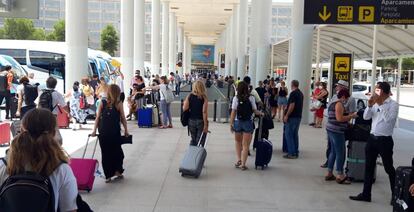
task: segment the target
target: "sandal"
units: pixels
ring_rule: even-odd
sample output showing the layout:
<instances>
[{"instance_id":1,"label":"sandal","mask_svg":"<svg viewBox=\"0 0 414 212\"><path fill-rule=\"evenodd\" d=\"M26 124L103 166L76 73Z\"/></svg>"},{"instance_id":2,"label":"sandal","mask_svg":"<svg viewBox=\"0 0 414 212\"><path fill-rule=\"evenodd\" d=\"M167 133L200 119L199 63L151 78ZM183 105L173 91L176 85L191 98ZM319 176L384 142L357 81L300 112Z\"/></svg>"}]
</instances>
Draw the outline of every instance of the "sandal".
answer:
<instances>
[{"instance_id":1,"label":"sandal","mask_svg":"<svg viewBox=\"0 0 414 212\"><path fill-rule=\"evenodd\" d=\"M325 176L325 181L334 181L338 179L333 175L329 175L331 176Z\"/></svg>"},{"instance_id":2,"label":"sandal","mask_svg":"<svg viewBox=\"0 0 414 212\"><path fill-rule=\"evenodd\" d=\"M235 165L236 168L240 168L241 164L242 166L242 161L240 160L236 162Z\"/></svg>"},{"instance_id":3,"label":"sandal","mask_svg":"<svg viewBox=\"0 0 414 212\"><path fill-rule=\"evenodd\" d=\"M338 184L348 185L351 184L351 181L348 180L348 177L344 177L343 179L337 178L336 181Z\"/></svg>"},{"instance_id":4,"label":"sandal","mask_svg":"<svg viewBox=\"0 0 414 212\"><path fill-rule=\"evenodd\" d=\"M169 127L161 126L157 128L161 129L167 129Z\"/></svg>"},{"instance_id":5,"label":"sandal","mask_svg":"<svg viewBox=\"0 0 414 212\"><path fill-rule=\"evenodd\" d=\"M246 166L242 166L239 168L243 171L247 170L249 168Z\"/></svg>"}]
</instances>

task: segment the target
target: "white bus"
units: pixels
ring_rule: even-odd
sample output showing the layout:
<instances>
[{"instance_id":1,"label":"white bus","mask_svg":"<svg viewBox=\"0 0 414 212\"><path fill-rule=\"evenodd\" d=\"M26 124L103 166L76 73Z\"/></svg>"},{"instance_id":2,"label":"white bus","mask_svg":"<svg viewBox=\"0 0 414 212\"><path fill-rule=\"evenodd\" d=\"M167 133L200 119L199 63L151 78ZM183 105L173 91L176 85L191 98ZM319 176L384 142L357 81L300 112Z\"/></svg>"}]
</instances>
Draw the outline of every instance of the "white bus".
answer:
<instances>
[{"instance_id":1,"label":"white bus","mask_svg":"<svg viewBox=\"0 0 414 212\"><path fill-rule=\"evenodd\" d=\"M37 81L42 85L44 85L47 78L52 75L54 77L59 81L56 90L64 94L65 82L65 57L67 53L67 46L65 42L44 41L24 40L0 40L0 54L11 56L23 66L28 73L34 73L36 82ZM108 80L113 67L110 65L110 61L99 56L94 49L88 49L88 53L89 61L87 73L91 76L96 74L99 78L103 77Z\"/></svg>"}]
</instances>

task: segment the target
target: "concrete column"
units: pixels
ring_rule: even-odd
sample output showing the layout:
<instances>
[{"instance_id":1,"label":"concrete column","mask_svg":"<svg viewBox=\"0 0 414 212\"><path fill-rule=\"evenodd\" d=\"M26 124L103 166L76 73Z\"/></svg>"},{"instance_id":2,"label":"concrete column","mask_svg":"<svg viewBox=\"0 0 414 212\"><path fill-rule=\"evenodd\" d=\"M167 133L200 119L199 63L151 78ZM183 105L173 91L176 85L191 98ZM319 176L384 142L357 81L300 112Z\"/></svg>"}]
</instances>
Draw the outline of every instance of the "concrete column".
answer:
<instances>
[{"instance_id":1,"label":"concrete column","mask_svg":"<svg viewBox=\"0 0 414 212\"><path fill-rule=\"evenodd\" d=\"M66 58L66 68L65 77L66 81L64 87L66 92L72 89L72 86L75 81L79 81L82 77L87 76L88 72L88 24L86 20L88 19L88 2L83 0L71 0L66 2L66 28L65 26L66 34L66 43L68 48L68 52Z\"/></svg>"},{"instance_id":2,"label":"concrete column","mask_svg":"<svg viewBox=\"0 0 414 212\"><path fill-rule=\"evenodd\" d=\"M408 71L408 82L406 83L410 84L411 83L411 79L412 71L410 71L412 70Z\"/></svg>"},{"instance_id":3,"label":"concrete column","mask_svg":"<svg viewBox=\"0 0 414 212\"><path fill-rule=\"evenodd\" d=\"M177 43L177 26L175 13L170 13L170 17L169 38L170 39L169 42L170 45L169 50L169 72L174 72L175 74L176 65L176 61Z\"/></svg>"},{"instance_id":4,"label":"concrete column","mask_svg":"<svg viewBox=\"0 0 414 212\"><path fill-rule=\"evenodd\" d=\"M373 46L372 61L371 84L371 88L375 88L376 82L376 76L377 72L376 68L377 64L377 53L378 55L377 48L378 43L377 36L378 32L377 25L374 25L373 32Z\"/></svg>"},{"instance_id":5,"label":"concrete column","mask_svg":"<svg viewBox=\"0 0 414 212\"><path fill-rule=\"evenodd\" d=\"M122 63L121 70L124 75L124 81L127 83L124 83L124 89L128 89L129 84L132 80L134 73L133 67L134 65L133 56L134 58L134 0L124 0L121 4L121 53Z\"/></svg>"},{"instance_id":6,"label":"concrete column","mask_svg":"<svg viewBox=\"0 0 414 212\"><path fill-rule=\"evenodd\" d=\"M192 63L191 61L192 57L192 45L188 37L187 38L187 50L186 59L187 63L186 61L187 65L187 73L191 73Z\"/></svg>"},{"instance_id":7,"label":"concrete column","mask_svg":"<svg viewBox=\"0 0 414 212\"><path fill-rule=\"evenodd\" d=\"M252 84L255 88L260 79L256 81L257 63L257 38L258 20L259 13L258 12L258 4L260 0L252 0L251 3L251 16L250 20L251 20L249 36L249 47L250 45L249 52L249 75L251 79Z\"/></svg>"},{"instance_id":8,"label":"concrete column","mask_svg":"<svg viewBox=\"0 0 414 212\"><path fill-rule=\"evenodd\" d=\"M183 27L181 24L178 28L178 51L177 58L176 62L178 62L178 54L181 54L182 58L181 59L182 64L184 59L183 53L184 47L184 34ZM181 77L183 73L183 67L176 67L178 68L178 72Z\"/></svg>"},{"instance_id":9,"label":"concrete column","mask_svg":"<svg viewBox=\"0 0 414 212\"><path fill-rule=\"evenodd\" d=\"M257 29L257 50L256 81L264 80L268 74L270 62L270 32L271 20L272 0L260 0L258 4L258 23L260 23Z\"/></svg>"},{"instance_id":10,"label":"concrete column","mask_svg":"<svg viewBox=\"0 0 414 212\"><path fill-rule=\"evenodd\" d=\"M237 67L238 61L237 63L238 43L238 17L239 5L234 5L233 10L233 16L231 26L232 24L232 37L230 38L231 40L232 45L231 64L231 75L234 76L235 80L237 80L237 71Z\"/></svg>"},{"instance_id":11,"label":"concrete column","mask_svg":"<svg viewBox=\"0 0 414 212\"><path fill-rule=\"evenodd\" d=\"M183 46L184 44L183 55L183 59L182 64L183 62L183 73L188 73L187 70L188 70L187 63L188 46L188 41L186 36L184 36L184 42Z\"/></svg>"},{"instance_id":12,"label":"concrete column","mask_svg":"<svg viewBox=\"0 0 414 212\"><path fill-rule=\"evenodd\" d=\"M152 73L155 74L160 74L160 0L152 0L152 23L151 34L151 53Z\"/></svg>"},{"instance_id":13,"label":"concrete column","mask_svg":"<svg viewBox=\"0 0 414 212\"><path fill-rule=\"evenodd\" d=\"M162 75L167 75L169 67L168 65L169 61L169 24L170 26L169 19L170 14L169 9L169 3L168 1L164 1L163 3L162 1Z\"/></svg>"},{"instance_id":14,"label":"concrete column","mask_svg":"<svg viewBox=\"0 0 414 212\"><path fill-rule=\"evenodd\" d=\"M246 68L245 58L246 54L247 38L248 15L248 0L240 0L239 10L238 17L239 21L238 26L238 58L237 71L237 75L241 77L241 78L245 76L246 72Z\"/></svg>"},{"instance_id":15,"label":"concrete column","mask_svg":"<svg viewBox=\"0 0 414 212\"><path fill-rule=\"evenodd\" d=\"M145 22L145 0L134 0L134 61L134 69L137 70L141 70L142 75L143 74L145 69L144 67L145 53L145 36L144 38L145 32L144 28Z\"/></svg>"},{"instance_id":16,"label":"concrete column","mask_svg":"<svg viewBox=\"0 0 414 212\"><path fill-rule=\"evenodd\" d=\"M225 34L226 32L226 39L225 56L225 76L230 76L231 74L231 57L232 51L231 53L232 45L231 41L232 31L231 33L232 28L230 23L232 22L231 19L233 18L230 18L228 23Z\"/></svg>"},{"instance_id":17,"label":"concrete column","mask_svg":"<svg viewBox=\"0 0 414 212\"><path fill-rule=\"evenodd\" d=\"M314 76L314 80L315 82L320 81L320 68L321 70L320 65L320 28L321 27L317 26L317 41L316 58L316 67Z\"/></svg>"},{"instance_id":18,"label":"concrete column","mask_svg":"<svg viewBox=\"0 0 414 212\"><path fill-rule=\"evenodd\" d=\"M358 71L359 75L359 82L363 81L362 80L362 76L363 70L360 70Z\"/></svg>"},{"instance_id":19,"label":"concrete column","mask_svg":"<svg viewBox=\"0 0 414 212\"><path fill-rule=\"evenodd\" d=\"M400 96L401 92L400 90L401 86L401 80L402 66L404 58L403 57L399 57L398 62L398 67L397 80L396 78L397 82L397 95L396 100L398 104L400 104L400 100L401 100ZM399 128L399 118L397 118L396 127Z\"/></svg>"},{"instance_id":20,"label":"concrete column","mask_svg":"<svg viewBox=\"0 0 414 212\"><path fill-rule=\"evenodd\" d=\"M300 90L304 93L303 116L302 123L309 123L310 114L309 110L310 100L310 93L311 71L312 64L313 30L313 25L303 25L304 5L304 1L295 0L293 4L292 31L291 61L290 65L290 80L298 80L300 84ZM291 82L288 82L289 87Z\"/></svg>"}]
</instances>

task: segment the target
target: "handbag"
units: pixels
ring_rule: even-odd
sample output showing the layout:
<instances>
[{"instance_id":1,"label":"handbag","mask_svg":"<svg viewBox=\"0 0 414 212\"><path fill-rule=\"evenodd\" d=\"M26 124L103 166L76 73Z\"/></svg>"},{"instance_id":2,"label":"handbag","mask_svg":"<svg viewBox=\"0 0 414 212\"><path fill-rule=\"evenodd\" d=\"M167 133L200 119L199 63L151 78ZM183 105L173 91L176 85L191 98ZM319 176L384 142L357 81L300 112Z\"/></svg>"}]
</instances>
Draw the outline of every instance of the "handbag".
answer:
<instances>
[{"instance_id":1,"label":"handbag","mask_svg":"<svg viewBox=\"0 0 414 212\"><path fill-rule=\"evenodd\" d=\"M132 135L127 135L129 136L121 136L121 145L126 144L132 144Z\"/></svg>"},{"instance_id":2,"label":"handbag","mask_svg":"<svg viewBox=\"0 0 414 212\"><path fill-rule=\"evenodd\" d=\"M190 112L191 111L187 110L182 112L180 120L182 125L185 127L188 126L190 117Z\"/></svg>"},{"instance_id":3,"label":"handbag","mask_svg":"<svg viewBox=\"0 0 414 212\"><path fill-rule=\"evenodd\" d=\"M317 109L315 110L320 109L321 105L322 107L322 102L318 100L314 100L312 103L311 108L313 109Z\"/></svg>"}]
</instances>

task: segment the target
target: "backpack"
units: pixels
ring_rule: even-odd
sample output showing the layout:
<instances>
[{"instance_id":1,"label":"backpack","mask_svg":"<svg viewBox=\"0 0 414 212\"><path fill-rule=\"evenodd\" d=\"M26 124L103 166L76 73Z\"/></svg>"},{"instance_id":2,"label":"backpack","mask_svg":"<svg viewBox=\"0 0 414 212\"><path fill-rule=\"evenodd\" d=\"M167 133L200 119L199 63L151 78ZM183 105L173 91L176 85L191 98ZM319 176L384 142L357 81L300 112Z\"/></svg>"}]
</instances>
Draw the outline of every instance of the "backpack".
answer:
<instances>
[{"instance_id":1,"label":"backpack","mask_svg":"<svg viewBox=\"0 0 414 212\"><path fill-rule=\"evenodd\" d=\"M28 83L23 85L24 87L24 99L26 106L35 105L35 102L33 102L37 99L38 95L38 86L36 85L28 84Z\"/></svg>"},{"instance_id":2,"label":"backpack","mask_svg":"<svg viewBox=\"0 0 414 212\"><path fill-rule=\"evenodd\" d=\"M8 86L7 74L0 74L0 92L4 92L8 90L7 88Z\"/></svg>"},{"instance_id":3,"label":"backpack","mask_svg":"<svg viewBox=\"0 0 414 212\"><path fill-rule=\"evenodd\" d=\"M238 120L246 121L251 120L253 113L253 108L249 99L250 98L247 98L243 100L238 98L237 115Z\"/></svg>"},{"instance_id":4,"label":"backpack","mask_svg":"<svg viewBox=\"0 0 414 212\"><path fill-rule=\"evenodd\" d=\"M9 176L0 188L0 211L10 211L17 212L34 211L55 212L55 197L53 189L51 182L49 178L38 174L33 172L23 172L23 173L11 176ZM6 164L5 158L2 158L3 162ZM24 204L21 202L24 201Z\"/></svg>"},{"instance_id":5,"label":"backpack","mask_svg":"<svg viewBox=\"0 0 414 212\"><path fill-rule=\"evenodd\" d=\"M167 84L167 88L166 91L162 92L161 90L160 92L164 97L164 98L167 103L170 103L174 101L174 95L172 91L168 86Z\"/></svg>"},{"instance_id":6,"label":"backpack","mask_svg":"<svg viewBox=\"0 0 414 212\"><path fill-rule=\"evenodd\" d=\"M56 106L53 105L53 99L52 94L54 91L55 90L50 90L45 89L42 93L39 98L39 108L43 108L48 109L51 111L53 111Z\"/></svg>"}]
</instances>

